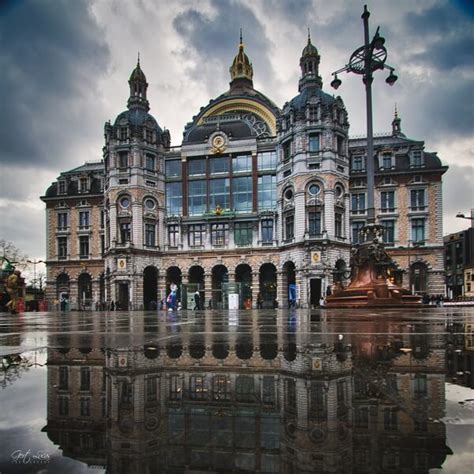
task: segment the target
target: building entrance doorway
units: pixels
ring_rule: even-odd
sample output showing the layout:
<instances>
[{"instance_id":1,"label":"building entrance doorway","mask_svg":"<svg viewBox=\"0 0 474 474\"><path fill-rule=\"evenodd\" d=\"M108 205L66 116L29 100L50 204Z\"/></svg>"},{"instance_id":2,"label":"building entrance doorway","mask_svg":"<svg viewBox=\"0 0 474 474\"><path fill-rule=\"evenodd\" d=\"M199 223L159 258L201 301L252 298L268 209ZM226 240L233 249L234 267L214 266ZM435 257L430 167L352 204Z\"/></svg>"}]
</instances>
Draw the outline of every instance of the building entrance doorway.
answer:
<instances>
[{"instance_id":1,"label":"building entrance doorway","mask_svg":"<svg viewBox=\"0 0 474 474\"><path fill-rule=\"evenodd\" d=\"M128 310L129 308L129 283L127 282L120 282L118 285L118 308L116 309L123 310Z\"/></svg>"},{"instance_id":2,"label":"building entrance doorway","mask_svg":"<svg viewBox=\"0 0 474 474\"><path fill-rule=\"evenodd\" d=\"M157 267L149 266L144 269L143 283L143 287L144 297L143 295L144 309L147 310L153 310L157 309L158 299L157 287L158 283L158 272Z\"/></svg>"},{"instance_id":3,"label":"building entrance doorway","mask_svg":"<svg viewBox=\"0 0 474 474\"><path fill-rule=\"evenodd\" d=\"M310 279L310 303L312 308L319 306L322 293L321 289L322 287L322 282L320 278L314 278Z\"/></svg>"}]
</instances>

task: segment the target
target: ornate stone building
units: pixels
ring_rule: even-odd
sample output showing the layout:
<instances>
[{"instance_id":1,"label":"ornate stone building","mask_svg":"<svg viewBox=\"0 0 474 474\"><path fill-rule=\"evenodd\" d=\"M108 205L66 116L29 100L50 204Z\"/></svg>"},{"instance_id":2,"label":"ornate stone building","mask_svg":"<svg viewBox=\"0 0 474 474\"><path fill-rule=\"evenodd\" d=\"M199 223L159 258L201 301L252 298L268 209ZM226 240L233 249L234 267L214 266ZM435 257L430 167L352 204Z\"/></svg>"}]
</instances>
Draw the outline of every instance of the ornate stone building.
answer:
<instances>
[{"instance_id":1,"label":"ornate stone building","mask_svg":"<svg viewBox=\"0 0 474 474\"><path fill-rule=\"evenodd\" d=\"M281 109L253 87L253 67L241 43L230 68L231 83L228 90L202 107L185 128L183 141L179 147L170 147L170 136L149 113L146 79L139 62L129 78L130 92L126 110L113 123L106 123L102 171L104 179L103 201L98 197L97 208L104 210L103 264L104 280L103 291L91 291L91 299L78 290L70 291L72 307L87 306L94 302L118 302L122 309L155 309L175 284L184 308L193 308L192 295L199 290L203 306L215 308L286 307L289 300L304 307L315 306L332 282L335 268L341 275L348 265L352 233L362 224L365 210L363 167L358 168L359 157L363 157L365 140L348 140L348 117L342 99L325 93L319 73L320 54L309 38L300 58L299 93ZM412 208L426 217L425 227L431 243L438 245L441 219L441 175L444 171L434 154L423 154L430 166L414 170L404 162L419 149L423 157L422 142L407 140L399 129L388 141L376 142L381 160L390 150L394 166L380 174L379 186L397 187L399 199L407 189L424 188L425 208ZM62 290L59 279L70 270L55 246L54 207L61 201L58 191L60 178L44 196L50 214L48 241L48 297L58 298ZM409 268L410 264L400 246L408 246L413 239L403 232L410 226L399 206L397 249L401 268ZM71 263L82 273L89 272L91 261L71 253ZM434 285L440 268L437 260L426 264ZM91 276L92 283L100 281L100 272ZM381 212L381 221L394 216ZM89 237L99 239L100 232Z\"/></svg>"}]
</instances>

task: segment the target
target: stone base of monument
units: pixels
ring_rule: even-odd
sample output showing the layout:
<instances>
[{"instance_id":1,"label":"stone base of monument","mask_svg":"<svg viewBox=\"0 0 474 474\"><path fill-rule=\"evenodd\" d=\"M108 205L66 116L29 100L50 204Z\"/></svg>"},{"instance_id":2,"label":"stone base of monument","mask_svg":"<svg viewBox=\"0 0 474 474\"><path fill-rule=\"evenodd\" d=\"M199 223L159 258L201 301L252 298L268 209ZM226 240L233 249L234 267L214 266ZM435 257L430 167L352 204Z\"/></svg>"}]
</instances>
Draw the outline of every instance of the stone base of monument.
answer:
<instances>
[{"instance_id":1,"label":"stone base of monument","mask_svg":"<svg viewBox=\"0 0 474 474\"><path fill-rule=\"evenodd\" d=\"M405 307L419 308L423 307L420 296L413 295L407 290L391 282L390 275L397 267L385 251L381 238L383 227L376 225L364 227L365 235L365 242L353 248L351 258L351 283L344 289L342 285L343 277L336 281L332 294L326 298L326 307L331 308L378 307L388 308L392 307L397 308Z\"/></svg>"}]
</instances>

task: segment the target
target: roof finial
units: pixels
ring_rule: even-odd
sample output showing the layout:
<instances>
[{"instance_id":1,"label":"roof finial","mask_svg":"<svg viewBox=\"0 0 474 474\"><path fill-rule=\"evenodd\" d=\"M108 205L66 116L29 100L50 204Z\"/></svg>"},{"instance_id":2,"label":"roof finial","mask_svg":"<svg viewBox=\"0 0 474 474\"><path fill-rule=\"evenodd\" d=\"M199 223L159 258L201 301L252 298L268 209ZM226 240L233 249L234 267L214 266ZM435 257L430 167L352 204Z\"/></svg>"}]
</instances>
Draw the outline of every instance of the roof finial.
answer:
<instances>
[{"instance_id":1,"label":"roof finial","mask_svg":"<svg viewBox=\"0 0 474 474\"><path fill-rule=\"evenodd\" d=\"M137 65L140 65L140 52L138 52Z\"/></svg>"},{"instance_id":2,"label":"roof finial","mask_svg":"<svg viewBox=\"0 0 474 474\"><path fill-rule=\"evenodd\" d=\"M395 101L395 109L394 114L396 120L398 117L397 104Z\"/></svg>"},{"instance_id":3,"label":"roof finial","mask_svg":"<svg viewBox=\"0 0 474 474\"><path fill-rule=\"evenodd\" d=\"M311 42L310 29L308 26L308 44L312 43Z\"/></svg>"},{"instance_id":4,"label":"roof finial","mask_svg":"<svg viewBox=\"0 0 474 474\"><path fill-rule=\"evenodd\" d=\"M244 44L243 43L242 38L242 28L240 28L240 45Z\"/></svg>"}]
</instances>

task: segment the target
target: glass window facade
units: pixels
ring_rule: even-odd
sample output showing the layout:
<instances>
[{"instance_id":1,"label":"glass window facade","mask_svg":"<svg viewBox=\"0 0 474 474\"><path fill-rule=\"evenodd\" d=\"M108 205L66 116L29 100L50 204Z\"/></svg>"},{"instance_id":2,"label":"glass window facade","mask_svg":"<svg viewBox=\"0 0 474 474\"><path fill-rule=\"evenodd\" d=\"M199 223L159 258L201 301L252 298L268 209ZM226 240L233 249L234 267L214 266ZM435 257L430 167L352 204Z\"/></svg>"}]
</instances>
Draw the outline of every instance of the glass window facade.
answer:
<instances>
[{"instance_id":1,"label":"glass window facade","mask_svg":"<svg viewBox=\"0 0 474 474\"><path fill-rule=\"evenodd\" d=\"M188 231L188 240L189 246L194 247L199 247L205 245L205 238L206 230L204 224L194 224L189 226Z\"/></svg>"},{"instance_id":2,"label":"glass window facade","mask_svg":"<svg viewBox=\"0 0 474 474\"><path fill-rule=\"evenodd\" d=\"M285 218L285 240L289 240L293 239L294 235L294 215L287 215Z\"/></svg>"},{"instance_id":3,"label":"glass window facade","mask_svg":"<svg viewBox=\"0 0 474 474\"><path fill-rule=\"evenodd\" d=\"M262 242L267 243L272 243L273 241L273 219L266 219L261 221L261 236Z\"/></svg>"},{"instance_id":4,"label":"glass window facade","mask_svg":"<svg viewBox=\"0 0 474 474\"><path fill-rule=\"evenodd\" d=\"M155 224L151 223L146 223L145 226L145 245L148 246L155 246L156 244L156 228Z\"/></svg>"},{"instance_id":5,"label":"glass window facade","mask_svg":"<svg viewBox=\"0 0 474 474\"><path fill-rule=\"evenodd\" d=\"M381 224L384 228L384 230L383 239L385 243L389 243L393 244L395 240L395 221L393 220L385 220L381 222Z\"/></svg>"},{"instance_id":6,"label":"glass window facade","mask_svg":"<svg viewBox=\"0 0 474 474\"><path fill-rule=\"evenodd\" d=\"M168 243L170 247L178 247L179 241L179 226L177 225L169 225L168 228Z\"/></svg>"},{"instance_id":7,"label":"glass window facade","mask_svg":"<svg viewBox=\"0 0 474 474\"><path fill-rule=\"evenodd\" d=\"M321 234L321 212L317 211L311 211L309 212L308 213L308 230L309 236L313 237L318 236Z\"/></svg>"},{"instance_id":8,"label":"glass window facade","mask_svg":"<svg viewBox=\"0 0 474 474\"><path fill-rule=\"evenodd\" d=\"M149 171L155 171L156 163L156 159L154 155L150 154L146 154L145 159L145 169Z\"/></svg>"},{"instance_id":9,"label":"glass window facade","mask_svg":"<svg viewBox=\"0 0 474 474\"><path fill-rule=\"evenodd\" d=\"M172 178L180 178L182 175L182 169L181 160L170 160L172 161L167 161L165 167L166 173L166 177L167 179Z\"/></svg>"},{"instance_id":10,"label":"glass window facade","mask_svg":"<svg viewBox=\"0 0 474 474\"><path fill-rule=\"evenodd\" d=\"M277 164L277 159L276 152L273 151L269 152L264 152L258 153L257 158L257 167L259 171L264 171L268 170L275 171Z\"/></svg>"},{"instance_id":11,"label":"glass window facade","mask_svg":"<svg viewBox=\"0 0 474 474\"><path fill-rule=\"evenodd\" d=\"M230 162L228 157L214 157L216 158L211 158L209 162L210 168L210 173L211 175L219 173L228 173L230 165L229 164Z\"/></svg>"},{"instance_id":12,"label":"glass window facade","mask_svg":"<svg viewBox=\"0 0 474 474\"><path fill-rule=\"evenodd\" d=\"M222 223L217 224L211 224L211 244L214 246L223 246L228 244L229 228L228 224Z\"/></svg>"},{"instance_id":13,"label":"glass window facade","mask_svg":"<svg viewBox=\"0 0 474 474\"><path fill-rule=\"evenodd\" d=\"M276 176L272 175L265 175L258 177L258 210L270 209L274 209L276 205Z\"/></svg>"},{"instance_id":14,"label":"glass window facade","mask_svg":"<svg viewBox=\"0 0 474 474\"><path fill-rule=\"evenodd\" d=\"M166 197L167 215L182 215L182 182L176 182L174 183L166 183Z\"/></svg>"},{"instance_id":15,"label":"glass window facade","mask_svg":"<svg viewBox=\"0 0 474 474\"><path fill-rule=\"evenodd\" d=\"M244 177L234 178L232 181L233 205L236 212L252 212L252 177L248 177Z\"/></svg>"},{"instance_id":16,"label":"glass window facade","mask_svg":"<svg viewBox=\"0 0 474 474\"><path fill-rule=\"evenodd\" d=\"M320 135L318 134L310 134L309 137L309 152L318 152L320 149Z\"/></svg>"},{"instance_id":17,"label":"glass window facade","mask_svg":"<svg viewBox=\"0 0 474 474\"><path fill-rule=\"evenodd\" d=\"M189 181L188 186L188 215L201 215L207 212L207 197L206 180L199 180L197 181Z\"/></svg>"},{"instance_id":18,"label":"glass window facade","mask_svg":"<svg viewBox=\"0 0 474 474\"><path fill-rule=\"evenodd\" d=\"M412 237L412 241L415 242L424 242L425 238L425 219L419 218L417 219L412 219L411 223Z\"/></svg>"},{"instance_id":19,"label":"glass window facade","mask_svg":"<svg viewBox=\"0 0 474 474\"><path fill-rule=\"evenodd\" d=\"M365 204L365 193L358 193L356 194L352 194L351 197L351 209L353 213L364 213L366 205Z\"/></svg>"},{"instance_id":20,"label":"glass window facade","mask_svg":"<svg viewBox=\"0 0 474 474\"><path fill-rule=\"evenodd\" d=\"M251 222L239 222L235 223L234 232L234 241L237 246L246 246L252 244L253 230L253 226Z\"/></svg>"},{"instance_id":21,"label":"glass window facade","mask_svg":"<svg viewBox=\"0 0 474 474\"><path fill-rule=\"evenodd\" d=\"M352 159L352 170L355 171L365 171L365 158L362 156L354 156Z\"/></svg>"},{"instance_id":22,"label":"glass window facade","mask_svg":"<svg viewBox=\"0 0 474 474\"><path fill-rule=\"evenodd\" d=\"M192 159L188 161L188 175L191 176L202 176L206 174L206 160L204 159Z\"/></svg>"},{"instance_id":23,"label":"glass window facade","mask_svg":"<svg viewBox=\"0 0 474 474\"><path fill-rule=\"evenodd\" d=\"M335 236L339 238L340 238L344 237L343 232L343 217L342 213L336 212L335 215Z\"/></svg>"},{"instance_id":24,"label":"glass window facade","mask_svg":"<svg viewBox=\"0 0 474 474\"><path fill-rule=\"evenodd\" d=\"M251 172L252 170L252 156L250 155L241 155L233 158L232 163L232 170L234 174L240 173Z\"/></svg>"},{"instance_id":25,"label":"glass window facade","mask_svg":"<svg viewBox=\"0 0 474 474\"><path fill-rule=\"evenodd\" d=\"M383 191L385 192L381 192L381 211L384 212L394 212L395 210L395 195L394 191Z\"/></svg>"},{"instance_id":26,"label":"glass window facade","mask_svg":"<svg viewBox=\"0 0 474 474\"><path fill-rule=\"evenodd\" d=\"M419 189L415 190L411 190L410 197L411 195L411 206L412 210L424 210L425 208L425 190L423 189Z\"/></svg>"},{"instance_id":27,"label":"glass window facade","mask_svg":"<svg viewBox=\"0 0 474 474\"><path fill-rule=\"evenodd\" d=\"M224 210L230 208L230 182L229 178L222 178L220 179L213 179L209 181L209 207L211 211L215 209L219 206Z\"/></svg>"},{"instance_id":28,"label":"glass window facade","mask_svg":"<svg viewBox=\"0 0 474 474\"><path fill-rule=\"evenodd\" d=\"M358 222L352 222L351 228L352 230L352 243L355 244L360 243L362 242L362 238L360 234L361 229L365 226L365 222L360 221Z\"/></svg>"}]
</instances>

